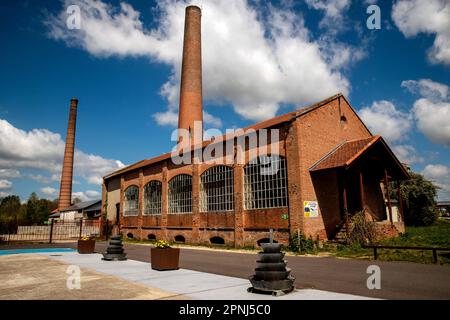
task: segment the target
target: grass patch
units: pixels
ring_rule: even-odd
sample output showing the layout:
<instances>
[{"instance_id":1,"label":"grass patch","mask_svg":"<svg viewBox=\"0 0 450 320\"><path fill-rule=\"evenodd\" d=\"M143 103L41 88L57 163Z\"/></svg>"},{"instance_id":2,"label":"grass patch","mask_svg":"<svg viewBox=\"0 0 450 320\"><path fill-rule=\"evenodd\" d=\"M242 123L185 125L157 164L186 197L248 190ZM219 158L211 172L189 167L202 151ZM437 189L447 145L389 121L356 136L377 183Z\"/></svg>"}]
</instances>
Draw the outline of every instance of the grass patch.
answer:
<instances>
[{"instance_id":1,"label":"grass patch","mask_svg":"<svg viewBox=\"0 0 450 320\"><path fill-rule=\"evenodd\" d=\"M406 227L406 233L397 238L387 239L378 243L379 245L394 246L432 247L441 247L450 248L450 220L441 219L431 226L419 227ZM378 259L386 261L406 261L422 263L433 263L432 251L378 249ZM342 245L338 245L334 254L339 257L358 258L373 258L373 249L364 249L357 245L350 246ZM438 252L438 262L442 264L450 264L450 252Z\"/></svg>"}]
</instances>

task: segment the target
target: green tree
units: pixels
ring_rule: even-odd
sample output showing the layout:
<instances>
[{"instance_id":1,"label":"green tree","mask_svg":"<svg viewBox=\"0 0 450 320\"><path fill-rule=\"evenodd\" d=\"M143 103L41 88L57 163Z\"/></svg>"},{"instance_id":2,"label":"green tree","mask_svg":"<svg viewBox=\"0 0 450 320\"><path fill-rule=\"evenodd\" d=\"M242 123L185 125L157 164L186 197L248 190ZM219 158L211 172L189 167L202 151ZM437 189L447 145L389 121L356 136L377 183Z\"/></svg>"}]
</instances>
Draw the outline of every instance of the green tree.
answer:
<instances>
[{"instance_id":1,"label":"green tree","mask_svg":"<svg viewBox=\"0 0 450 320\"><path fill-rule=\"evenodd\" d=\"M40 199L37 204L36 211L33 221L34 223L38 223L40 224L48 220L53 207L53 202L49 200L45 199Z\"/></svg>"},{"instance_id":2,"label":"green tree","mask_svg":"<svg viewBox=\"0 0 450 320\"><path fill-rule=\"evenodd\" d=\"M18 216L21 205L20 199L19 196L13 195L11 195L6 197L1 201L0 206L0 216L4 218L10 219L14 219Z\"/></svg>"},{"instance_id":3,"label":"green tree","mask_svg":"<svg viewBox=\"0 0 450 320\"><path fill-rule=\"evenodd\" d=\"M20 211L21 205L19 196L14 195L10 195L2 199L0 206L0 232L3 233L8 232L12 225L16 224L18 220L18 216Z\"/></svg>"},{"instance_id":4,"label":"green tree","mask_svg":"<svg viewBox=\"0 0 450 320\"><path fill-rule=\"evenodd\" d=\"M401 193L405 203L404 208L405 223L408 225L421 226L431 225L435 222L437 218L436 205L437 187L430 181L426 179L423 175L409 171L411 178L408 180L401 183ZM398 185L394 182L391 189L392 191L392 198L397 199L397 195Z\"/></svg>"},{"instance_id":5,"label":"green tree","mask_svg":"<svg viewBox=\"0 0 450 320\"><path fill-rule=\"evenodd\" d=\"M29 197L26 206L27 206L26 215L26 219L29 223L33 223L37 212L37 208L39 200L39 199L36 193L34 191Z\"/></svg>"}]
</instances>

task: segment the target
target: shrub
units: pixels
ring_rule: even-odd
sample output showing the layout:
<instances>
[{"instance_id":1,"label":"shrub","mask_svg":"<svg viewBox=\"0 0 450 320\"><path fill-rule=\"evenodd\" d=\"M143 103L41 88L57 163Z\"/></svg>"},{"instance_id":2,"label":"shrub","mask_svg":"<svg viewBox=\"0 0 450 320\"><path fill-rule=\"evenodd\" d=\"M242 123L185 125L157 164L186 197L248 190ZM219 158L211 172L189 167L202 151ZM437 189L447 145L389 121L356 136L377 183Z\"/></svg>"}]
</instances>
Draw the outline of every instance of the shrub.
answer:
<instances>
[{"instance_id":1,"label":"shrub","mask_svg":"<svg viewBox=\"0 0 450 320\"><path fill-rule=\"evenodd\" d=\"M359 246L372 243L376 238L376 233L375 228L373 222L367 220L364 211L354 214L350 219L350 227L347 243L355 245L359 245Z\"/></svg>"},{"instance_id":2,"label":"shrub","mask_svg":"<svg viewBox=\"0 0 450 320\"><path fill-rule=\"evenodd\" d=\"M437 187L430 181L420 174L409 171L411 178L401 184L401 193L405 203L404 210L405 222L407 225L418 226L426 226L431 225L436 221L437 217L436 203ZM393 182L392 194L392 198L397 199L397 185Z\"/></svg>"},{"instance_id":3,"label":"shrub","mask_svg":"<svg viewBox=\"0 0 450 320\"><path fill-rule=\"evenodd\" d=\"M296 234L290 236L289 244L288 249L292 252L303 254L306 253L314 253L315 251L315 244L312 238L307 239L302 233L300 233L300 237Z\"/></svg>"}]
</instances>

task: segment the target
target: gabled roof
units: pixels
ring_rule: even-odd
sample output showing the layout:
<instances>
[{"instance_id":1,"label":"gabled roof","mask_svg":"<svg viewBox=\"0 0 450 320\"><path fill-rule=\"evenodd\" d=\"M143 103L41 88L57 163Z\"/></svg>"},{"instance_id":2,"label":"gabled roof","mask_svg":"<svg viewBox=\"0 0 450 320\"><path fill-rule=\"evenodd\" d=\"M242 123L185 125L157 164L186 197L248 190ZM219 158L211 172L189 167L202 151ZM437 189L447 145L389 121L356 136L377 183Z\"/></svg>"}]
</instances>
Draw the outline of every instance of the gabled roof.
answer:
<instances>
[{"instance_id":1,"label":"gabled roof","mask_svg":"<svg viewBox=\"0 0 450 320\"><path fill-rule=\"evenodd\" d=\"M345 100L350 107L350 104L343 95L341 92L317 103L280 116L252 125L243 129L244 132L250 129L256 130L267 129L285 123L291 122L298 118L311 112L337 99L341 98ZM170 152L156 157L139 161L109 174L104 177L104 179L108 179L146 166L170 159L172 154ZM192 149L202 148L214 142L210 140L209 141L205 141L200 145L194 146ZM226 141L225 135L216 139L216 141L219 140ZM359 118L359 117L355 111L355 115ZM367 131L370 133L369 129L366 127Z\"/></svg>"},{"instance_id":2,"label":"gabled roof","mask_svg":"<svg viewBox=\"0 0 450 320\"><path fill-rule=\"evenodd\" d=\"M334 149L324 157L314 164L310 169L310 171L315 171L328 169L342 167L347 167L360 155L371 146L374 142L378 141L382 137L378 136L374 136L366 139L356 140L341 143Z\"/></svg>"},{"instance_id":3,"label":"gabled roof","mask_svg":"<svg viewBox=\"0 0 450 320\"><path fill-rule=\"evenodd\" d=\"M369 138L349 141L346 141L340 144L314 164L310 169L311 172L316 171L339 168L349 169L357 160L376 146L381 146L383 153L389 161L391 168L394 168L396 173L403 178L408 178L409 174L404 166L397 158L382 138L382 137L378 135Z\"/></svg>"}]
</instances>

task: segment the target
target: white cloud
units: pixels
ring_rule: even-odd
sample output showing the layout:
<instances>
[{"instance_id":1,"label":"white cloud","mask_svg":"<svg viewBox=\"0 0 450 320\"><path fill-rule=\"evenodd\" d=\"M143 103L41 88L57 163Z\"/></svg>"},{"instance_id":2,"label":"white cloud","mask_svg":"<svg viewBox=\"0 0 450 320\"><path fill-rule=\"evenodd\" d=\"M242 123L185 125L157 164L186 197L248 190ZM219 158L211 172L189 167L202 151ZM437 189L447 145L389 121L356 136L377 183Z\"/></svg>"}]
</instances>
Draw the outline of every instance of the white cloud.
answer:
<instances>
[{"instance_id":1,"label":"white cloud","mask_svg":"<svg viewBox=\"0 0 450 320\"><path fill-rule=\"evenodd\" d=\"M216 117L205 111L203 113L203 118L204 122L214 128L218 128L222 127L222 122L220 118Z\"/></svg>"},{"instance_id":2,"label":"white cloud","mask_svg":"<svg viewBox=\"0 0 450 320\"><path fill-rule=\"evenodd\" d=\"M312 40L301 15L285 10L272 9L266 18L244 0L223 1L219 0L212 0L203 3L203 44L202 52L203 60L203 88L205 100L217 103L232 104L235 112L244 118L257 121L273 117L282 103L291 104L303 104L321 100L340 91L347 95L350 89L349 81L343 76L340 70L352 58L332 59L323 47L324 43ZM163 0L158 2L157 11L159 15L156 29L147 29L141 21L140 14L129 5L122 3L120 9L96 0L66 0L65 5L76 4L80 5L82 17L82 29L76 31L67 29L65 24L67 17L64 9L58 16L49 19L50 34L53 38L64 40L67 45L80 47L97 57L110 57L143 56L157 62L169 65L173 71L160 93L168 100L168 110L154 115L156 121L162 125L175 124L177 117L178 99L185 6L185 1ZM331 7L325 10L328 16L335 16L335 10ZM336 10L347 7L336 4Z\"/></svg>"},{"instance_id":3,"label":"white cloud","mask_svg":"<svg viewBox=\"0 0 450 320\"><path fill-rule=\"evenodd\" d=\"M427 178L434 179L438 179L442 177L450 174L450 168L444 165L443 165L437 164L439 165L427 165L423 171L423 173Z\"/></svg>"},{"instance_id":4,"label":"white cloud","mask_svg":"<svg viewBox=\"0 0 450 320\"><path fill-rule=\"evenodd\" d=\"M90 190L89 190L85 192L73 192L72 195L72 200L76 199L77 198L84 202L87 201L100 199L101 197L100 193L96 191Z\"/></svg>"},{"instance_id":5,"label":"white cloud","mask_svg":"<svg viewBox=\"0 0 450 320\"><path fill-rule=\"evenodd\" d=\"M438 196L440 200L450 200L450 169L447 165L437 164L435 165L431 164L426 166L422 172L425 177L430 180L434 182L440 189L438 192Z\"/></svg>"},{"instance_id":6,"label":"white cloud","mask_svg":"<svg viewBox=\"0 0 450 320\"><path fill-rule=\"evenodd\" d=\"M52 180L52 178L50 177L44 176L40 174L28 174L27 176L28 178L43 184L47 184L53 181L60 181L58 180Z\"/></svg>"},{"instance_id":7,"label":"white cloud","mask_svg":"<svg viewBox=\"0 0 450 320\"><path fill-rule=\"evenodd\" d=\"M50 131L45 129L34 129L30 131L25 131L15 127L7 121L0 119L0 167L10 170L21 168L27 168L42 169L51 173L50 179L40 174L32 174L27 177L45 183L58 180L62 166L62 160L64 152L64 142L59 134ZM87 154L79 150L75 150L74 175L82 177L90 183L99 184L103 175L123 167L123 163L117 160L107 159L97 155Z\"/></svg>"},{"instance_id":8,"label":"white cloud","mask_svg":"<svg viewBox=\"0 0 450 320\"><path fill-rule=\"evenodd\" d=\"M12 188L12 182L8 180L4 179L0 179L0 190L8 190Z\"/></svg>"},{"instance_id":9,"label":"white cloud","mask_svg":"<svg viewBox=\"0 0 450 320\"><path fill-rule=\"evenodd\" d=\"M396 145L392 147L392 148L394 152L401 162L405 163L410 165L418 163L423 163L425 160L425 158L419 155L416 149L411 145Z\"/></svg>"},{"instance_id":10,"label":"white cloud","mask_svg":"<svg viewBox=\"0 0 450 320\"><path fill-rule=\"evenodd\" d=\"M100 193L96 191L92 190L89 190L85 192L86 196L90 198L93 198L100 197Z\"/></svg>"},{"instance_id":11,"label":"white cloud","mask_svg":"<svg viewBox=\"0 0 450 320\"><path fill-rule=\"evenodd\" d=\"M169 111L155 113L153 116L155 120L159 125L164 126L168 125L173 127L177 127L178 125L178 113L172 110L167 110Z\"/></svg>"},{"instance_id":12,"label":"white cloud","mask_svg":"<svg viewBox=\"0 0 450 320\"><path fill-rule=\"evenodd\" d=\"M3 198L8 196L12 194L10 192L6 192L0 191L0 198Z\"/></svg>"},{"instance_id":13,"label":"white cloud","mask_svg":"<svg viewBox=\"0 0 450 320\"><path fill-rule=\"evenodd\" d=\"M421 33L430 34L435 34L434 44L428 53L429 60L434 63L450 64L450 1L446 0L399 0L393 5L392 14L392 18L399 30L408 38L414 37Z\"/></svg>"},{"instance_id":14,"label":"white cloud","mask_svg":"<svg viewBox=\"0 0 450 320\"><path fill-rule=\"evenodd\" d=\"M416 120L418 129L428 137L434 143L450 146L450 102L434 102L425 98L423 98L416 101L413 108L414 116Z\"/></svg>"},{"instance_id":15,"label":"white cloud","mask_svg":"<svg viewBox=\"0 0 450 320\"><path fill-rule=\"evenodd\" d=\"M413 80L402 81L402 86L413 93L418 94L422 97L415 101L412 110L413 115L416 122L417 128L433 142L439 144L450 146L450 112L449 89L448 85L436 82L429 79L421 79L417 81Z\"/></svg>"},{"instance_id":16,"label":"white cloud","mask_svg":"<svg viewBox=\"0 0 450 320\"><path fill-rule=\"evenodd\" d=\"M324 11L324 17L319 24L319 26L328 28L332 32L337 32L343 28L344 21L344 12L348 10L351 4L351 0L305 0L305 1L309 7L314 9Z\"/></svg>"},{"instance_id":17,"label":"white cloud","mask_svg":"<svg viewBox=\"0 0 450 320\"><path fill-rule=\"evenodd\" d=\"M397 110L396 106L390 101L382 100L373 102L371 106L364 108L359 111L362 120L369 128L373 134L379 134L389 142L391 143L403 141L407 138L408 134L412 127L412 121L411 116L407 113Z\"/></svg>"},{"instance_id":18,"label":"white cloud","mask_svg":"<svg viewBox=\"0 0 450 320\"><path fill-rule=\"evenodd\" d=\"M432 81L431 79L421 79L417 81L413 80L402 81L401 87L405 88L412 93L419 94L423 97L427 98L431 100L438 101L443 100L447 98L449 93L449 88L447 85Z\"/></svg>"},{"instance_id":19,"label":"white cloud","mask_svg":"<svg viewBox=\"0 0 450 320\"><path fill-rule=\"evenodd\" d=\"M177 112L171 109L167 110L169 111L154 114L153 116L156 121L159 125L166 126L166 125L174 127L178 127L178 116ZM218 128L222 127L222 122L220 118L216 117L205 111L203 113L203 121L205 125L210 125L211 127Z\"/></svg>"},{"instance_id":20,"label":"white cloud","mask_svg":"<svg viewBox=\"0 0 450 320\"><path fill-rule=\"evenodd\" d=\"M0 167L7 168L30 168L45 169L54 172L60 170L60 165L64 148L64 144L60 135L49 131L45 129L34 129L27 132L17 128L12 125L6 120L0 119Z\"/></svg>"},{"instance_id":21,"label":"white cloud","mask_svg":"<svg viewBox=\"0 0 450 320\"><path fill-rule=\"evenodd\" d=\"M45 188L41 188L40 191L44 194L48 196L57 196L58 192L59 191L54 188L50 187L43 187Z\"/></svg>"},{"instance_id":22,"label":"white cloud","mask_svg":"<svg viewBox=\"0 0 450 320\"><path fill-rule=\"evenodd\" d=\"M21 177L21 173L17 170L11 169L0 169L0 178L5 178L10 179L19 178Z\"/></svg>"}]
</instances>

